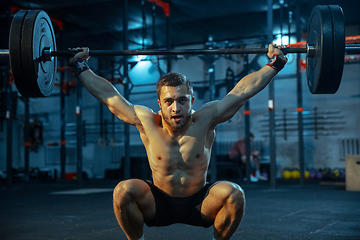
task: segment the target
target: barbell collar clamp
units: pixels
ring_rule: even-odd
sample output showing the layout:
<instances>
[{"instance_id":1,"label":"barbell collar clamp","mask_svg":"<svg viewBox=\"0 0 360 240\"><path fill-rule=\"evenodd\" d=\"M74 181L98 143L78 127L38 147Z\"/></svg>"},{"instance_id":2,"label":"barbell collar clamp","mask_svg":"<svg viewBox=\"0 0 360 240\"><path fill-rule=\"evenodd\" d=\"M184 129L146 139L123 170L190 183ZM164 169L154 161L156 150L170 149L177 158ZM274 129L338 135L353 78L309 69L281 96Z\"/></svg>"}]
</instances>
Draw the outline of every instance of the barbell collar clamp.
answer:
<instances>
[{"instance_id":1,"label":"barbell collar clamp","mask_svg":"<svg viewBox=\"0 0 360 240\"><path fill-rule=\"evenodd\" d=\"M307 50L307 57L314 57L315 55L315 47L314 46L310 46L308 43L306 48Z\"/></svg>"},{"instance_id":2,"label":"barbell collar clamp","mask_svg":"<svg viewBox=\"0 0 360 240\"><path fill-rule=\"evenodd\" d=\"M44 62L47 61L51 61L55 58L52 56L51 57L52 48L50 47L44 47L43 51L42 52L42 59Z\"/></svg>"}]
</instances>

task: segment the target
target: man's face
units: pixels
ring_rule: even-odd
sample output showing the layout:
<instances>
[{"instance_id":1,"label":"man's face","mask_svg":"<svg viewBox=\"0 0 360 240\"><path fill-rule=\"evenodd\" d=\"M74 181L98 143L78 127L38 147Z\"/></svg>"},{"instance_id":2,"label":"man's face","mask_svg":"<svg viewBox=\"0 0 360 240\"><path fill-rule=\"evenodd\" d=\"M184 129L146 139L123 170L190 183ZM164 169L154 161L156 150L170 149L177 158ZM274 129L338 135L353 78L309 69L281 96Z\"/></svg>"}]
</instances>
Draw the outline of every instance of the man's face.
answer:
<instances>
[{"instance_id":1,"label":"man's face","mask_svg":"<svg viewBox=\"0 0 360 240\"><path fill-rule=\"evenodd\" d=\"M174 131L182 128L188 121L191 115L193 100L194 102L194 97L190 93L185 85L181 85L176 87L168 86L163 86L161 89L160 98L158 101L160 108L161 108L162 116L165 121Z\"/></svg>"}]
</instances>

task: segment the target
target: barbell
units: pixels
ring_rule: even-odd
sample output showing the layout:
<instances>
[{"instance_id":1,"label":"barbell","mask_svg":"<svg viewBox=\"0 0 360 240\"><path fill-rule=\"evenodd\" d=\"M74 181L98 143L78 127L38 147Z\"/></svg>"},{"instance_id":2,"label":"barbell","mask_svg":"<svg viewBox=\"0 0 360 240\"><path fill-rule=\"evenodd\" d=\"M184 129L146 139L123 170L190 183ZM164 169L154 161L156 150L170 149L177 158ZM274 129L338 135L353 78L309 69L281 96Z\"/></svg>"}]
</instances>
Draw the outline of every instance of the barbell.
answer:
<instances>
[{"instance_id":1,"label":"barbell","mask_svg":"<svg viewBox=\"0 0 360 240\"><path fill-rule=\"evenodd\" d=\"M46 12L41 10L20 10L14 16L11 24L9 38L9 49L0 50L0 57L9 58L16 87L21 95L25 97L45 97L50 95L54 87L55 75L57 67L57 57L71 57L75 53L68 51L57 51L53 27L50 19ZM285 54L292 53L306 53L306 70L308 86L311 93L316 94L334 94L338 89L341 81L343 69L345 53L360 53L360 48L355 45L345 45L344 15L341 7L337 5L318 5L313 8L310 17L306 47L296 47L296 45L288 45L282 50ZM167 50L124 50L120 51L108 50L90 50L90 56L123 56L146 55L194 55L217 54L267 54L268 48L232 48L230 49L189 49Z\"/></svg>"}]
</instances>

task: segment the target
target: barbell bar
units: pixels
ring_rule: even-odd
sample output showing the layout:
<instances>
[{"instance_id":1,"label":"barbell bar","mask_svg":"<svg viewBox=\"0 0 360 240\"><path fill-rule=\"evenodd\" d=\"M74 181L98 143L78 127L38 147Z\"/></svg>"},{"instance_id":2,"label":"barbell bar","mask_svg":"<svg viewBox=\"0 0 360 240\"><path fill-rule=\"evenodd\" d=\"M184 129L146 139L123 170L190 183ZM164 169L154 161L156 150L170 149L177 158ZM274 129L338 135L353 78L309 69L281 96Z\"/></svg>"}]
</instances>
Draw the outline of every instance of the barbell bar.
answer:
<instances>
[{"instance_id":1,"label":"barbell bar","mask_svg":"<svg viewBox=\"0 0 360 240\"><path fill-rule=\"evenodd\" d=\"M230 48L228 49L183 49L161 50L146 50L142 49L132 50L89 50L89 55L97 57L108 56L129 56L148 55L152 56L169 55L221 55L244 54L265 54L268 52L268 48ZM77 53L69 51L52 51L49 47L48 49L44 48L41 57L42 61L50 61L54 57L72 57ZM293 48L295 47L286 47L282 49L283 54L288 54L305 53L309 57L313 57L315 48L312 46ZM359 44L349 44L345 46L345 54L360 54L360 48ZM8 49L0 49L0 58L9 58L10 53Z\"/></svg>"},{"instance_id":2,"label":"barbell bar","mask_svg":"<svg viewBox=\"0 0 360 240\"><path fill-rule=\"evenodd\" d=\"M207 55L230 54L266 54L269 50L266 48L231 48L227 49L183 49L161 50L146 50L142 49L134 50L89 50L89 55L97 57L106 56L126 56L149 55L153 55L157 56L162 55ZM43 49L42 57L43 61L50 61L54 57L73 57L76 53L69 51L54 51L48 47ZM283 54L292 53L304 53L309 54L311 46L306 48L285 48L281 50L285 53ZM0 50L0 58L8 58L10 54L8 50Z\"/></svg>"},{"instance_id":3,"label":"barbell bar","mask_svg":"<svg viewBox=\"0 0 360 240\"><path fill-rule=\"evenodd\" d=\"M0 58L10 58L11 65L15 83L18 90L23 97L45 97L50 95L53 89L56 70L57 57L71 57L76 53L69 51L57 51L56 47L55 36L52 24L48 15L43 10L20 10L15 14L10 28L9 45L9 49L0 50ZM307 64L306 70L307 74L307 80L310 92L314 94L334 94L338 89L341 81L343 69L345 53L351 54L360 53L360 47L356 45L345 45L344 19L343 11L339 5L318 5L313 8L310 16L307 41L304 47L297 47L296 44L287 46L281 50L286 54L291 53L305 53ZM267 54L268 48L230 48L228 49L183 49L161 50L90 50L90 56L124 56L147 55L205 55L209 54L213 55L222 54Z\"/></svg>"},{"instance_id":4,"label":"barbell bar","mask_svg":"<svg viewBox=\"0 0 360 240\"><path fill-rule=\"evenodd\" d=\"M126 56L151 55L155 56L166 55L221 55L244 54L266 54L269 50L266 48L230 48L228 49L183 49L161 50L146 50L142 49L132 50L89 50L89 55L97 57L106 56ZM44 48L43 50L42 57L43 61L50 61L54 57L71 57L75 55L75 52L67 51L52 51L49 47L48 49ZM288 45L282 49L283 54L288 54L305 53L309 57L313 56L315 48L313 46L301 47L289 47L292 45ZM360 48L359 44L349 44L345 46L345 54L360 54ZM8 49L0 49L0 58L9 58L10 53Z\"/></svg>"},{"instance_id":5,"label":"barbell bar","mask_svg":"<svg viewBox=\"0 0 360 240\"><path fill-rule=\"evenodd\" d=\"M359 54L360 52L360 45L358 44L347 44L345 47L345 54L351 55L354 54Z\"/></svg>"}]
</instances>

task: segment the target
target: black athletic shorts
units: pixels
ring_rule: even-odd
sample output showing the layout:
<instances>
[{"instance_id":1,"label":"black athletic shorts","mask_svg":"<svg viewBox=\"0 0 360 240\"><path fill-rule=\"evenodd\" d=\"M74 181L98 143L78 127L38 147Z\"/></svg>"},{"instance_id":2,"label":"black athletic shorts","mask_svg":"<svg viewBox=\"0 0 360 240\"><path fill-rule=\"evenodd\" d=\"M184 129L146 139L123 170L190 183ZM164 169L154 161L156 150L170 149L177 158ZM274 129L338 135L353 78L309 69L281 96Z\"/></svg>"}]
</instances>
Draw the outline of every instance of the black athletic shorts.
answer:
<instances>
[{"instance_id":1,"label":"black athletic shorts","mask_svg":"<svg viewBox=\"0 0 360 240\"><path fill-rule=\"evenodd\" d=\"M197 193L188 197L173 197L167 194L155 186L151 182L147 181L146 182L150 187L155 200L156 208L156 213L154 219L149 221L145 221L145 224L150 227L153 226L167 226L176 223L182 223L195 226L200 226L208 228L213 225L213 222L206 222L202 219L201 212L195 207L202 203L204 199L207 194L209 189L212 184L208 183Z\"/></svg>"}]
</instances>

